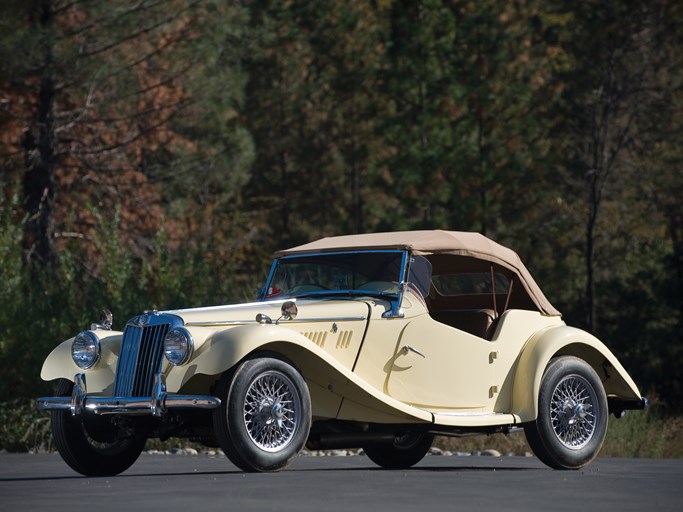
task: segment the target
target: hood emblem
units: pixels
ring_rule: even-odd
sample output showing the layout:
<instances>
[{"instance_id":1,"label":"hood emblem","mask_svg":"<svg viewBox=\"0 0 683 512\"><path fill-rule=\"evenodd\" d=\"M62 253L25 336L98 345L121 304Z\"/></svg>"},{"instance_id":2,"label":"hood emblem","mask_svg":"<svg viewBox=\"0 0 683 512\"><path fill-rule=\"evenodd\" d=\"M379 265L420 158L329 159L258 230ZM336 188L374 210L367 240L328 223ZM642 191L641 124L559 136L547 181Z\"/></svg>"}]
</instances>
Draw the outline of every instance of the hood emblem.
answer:
<instances>
[{"instance_id":1,"label":"hood emblem","mask_svg":"<svg viewBox=\"0 0 683 512\"><path fill-rule=\"evenodd\" d=\"M152 317L159 316L163 313L154 309L150 311L146 311L133 320L133 324L142 327L146 326L151 322Z\"/></svg>"}]
</instances>

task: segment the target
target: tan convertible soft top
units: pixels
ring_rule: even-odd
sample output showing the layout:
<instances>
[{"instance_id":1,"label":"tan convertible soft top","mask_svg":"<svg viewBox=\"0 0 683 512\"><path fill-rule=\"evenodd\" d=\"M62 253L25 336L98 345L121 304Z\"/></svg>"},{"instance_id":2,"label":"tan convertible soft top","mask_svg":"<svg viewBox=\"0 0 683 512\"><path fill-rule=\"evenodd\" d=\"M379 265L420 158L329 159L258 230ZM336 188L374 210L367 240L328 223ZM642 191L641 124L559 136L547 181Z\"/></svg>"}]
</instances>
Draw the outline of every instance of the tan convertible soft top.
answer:
<instances>
[{"instance_id":1,"label":"tan convertible soft top","mask_svg":"<svg viewBox=\"0 0 683 512\"><path fill-rule=\"evenodd\" d=\"M349 235L324 238L310 243L277 252L275 257L312 252L327 252L341 250L372 249L407 249L418 255L451 254L476 258L496 263L515 272L531 298L542 313L553 316L561 315L548 301L516 253L478 233L437 230L425 230Z\"/></svg>"}]
</instances>

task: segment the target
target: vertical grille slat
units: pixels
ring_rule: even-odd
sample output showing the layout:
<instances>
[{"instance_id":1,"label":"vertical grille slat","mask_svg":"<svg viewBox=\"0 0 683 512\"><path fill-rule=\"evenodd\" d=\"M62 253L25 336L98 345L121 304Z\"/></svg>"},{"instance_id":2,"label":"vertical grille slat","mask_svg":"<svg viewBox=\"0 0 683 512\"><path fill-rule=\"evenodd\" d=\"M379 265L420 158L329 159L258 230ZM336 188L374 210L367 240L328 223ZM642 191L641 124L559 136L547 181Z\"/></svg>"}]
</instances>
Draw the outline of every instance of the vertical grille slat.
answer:
<instances>
[{"instance_id":1,"label":"vertical grille slat","mask_svg":"<svg viewBox=\"0 0 683 512\"><path fill-rule=\"evenodd\" d=\"M152 389L154 376L160 367L163 350L163 339L172 326L168 323L141 326L130 324L125 327L116 373L115 387L114 392L115 396L128 397L135 397L150 396Z\"/></svg>"},{"instance_id":2,"label":"vertical grille slat","mask_svg":"<svg viewBox=\"0 0 683 512\"><path fill-rule=\"evenodd\" d=\"M137 378L133 390L134 396L143 396L143 392L146 388L151 389L151 383L147 387L147 379L149 376L149 372L147 371L151 366L154 347L153 346L154 335L157 330L157 326L149 327L143 330L141 344L139 351L138 359L139 363L137 367L140 374L138 380Z\"/></svg>"}]
</instances>

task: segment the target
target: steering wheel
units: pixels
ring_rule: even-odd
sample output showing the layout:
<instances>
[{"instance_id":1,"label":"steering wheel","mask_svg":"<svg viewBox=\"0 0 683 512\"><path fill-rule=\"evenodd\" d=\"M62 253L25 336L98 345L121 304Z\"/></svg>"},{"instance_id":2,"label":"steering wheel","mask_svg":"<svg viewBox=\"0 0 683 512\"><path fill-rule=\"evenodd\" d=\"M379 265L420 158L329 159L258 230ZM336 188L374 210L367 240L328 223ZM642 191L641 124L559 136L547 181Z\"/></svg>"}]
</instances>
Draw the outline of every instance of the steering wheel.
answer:
<instances>
[{"instance_id":1,"label":"steering wheel","mask_svg":"<svg viewBox=\"0 0 683 512\"><path fill-rule=\"evenodd\" d=\"M330 289L317 283L306 283L308 284L303 284L293 287L290 291L290 293L308 292L315 291L328 290Z\"/></svg>"}]
</instances>

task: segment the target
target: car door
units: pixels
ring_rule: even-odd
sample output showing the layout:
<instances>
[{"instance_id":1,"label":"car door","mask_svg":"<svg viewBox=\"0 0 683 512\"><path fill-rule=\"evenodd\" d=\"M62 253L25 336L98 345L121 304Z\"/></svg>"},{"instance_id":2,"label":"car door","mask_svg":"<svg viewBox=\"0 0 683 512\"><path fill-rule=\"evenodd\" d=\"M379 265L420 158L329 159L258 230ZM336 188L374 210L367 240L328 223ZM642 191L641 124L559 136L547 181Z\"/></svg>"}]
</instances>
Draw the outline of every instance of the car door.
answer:
<instances>
[{"instance_id":1,"label":"car door","mask_svg":"<svg viewBox=\"0 0 683 512\"><path fill-rule=\"evenodd\" d=\"M436 411L459 410L481 411L488 407L491 400L491 388L493 376L493 359L491 342L433 320L424 310L411 306L409 301L403 301L404 318L381 318L381 314L374 312L354 372L377 389L398 400L422 408Z\"/></svg>"},{"instance_id":2,"label":"car door","mask_svg":"<svg viewBox=\"0 0 683 512\"><path fill-rule=\"evenodd\" d=\"M451 409L482 410L487 407L492 396L493 358L490 342L473 335L438 322L427 315L422 315L407 324L392 355L388 378L387 394L401 401L426 409Z\"/></svg>"}]
</instances>

